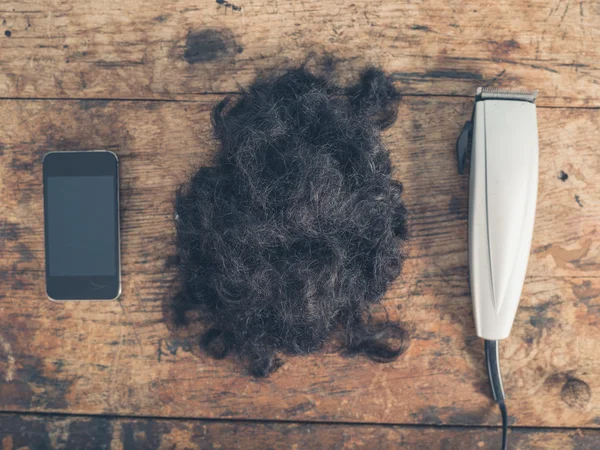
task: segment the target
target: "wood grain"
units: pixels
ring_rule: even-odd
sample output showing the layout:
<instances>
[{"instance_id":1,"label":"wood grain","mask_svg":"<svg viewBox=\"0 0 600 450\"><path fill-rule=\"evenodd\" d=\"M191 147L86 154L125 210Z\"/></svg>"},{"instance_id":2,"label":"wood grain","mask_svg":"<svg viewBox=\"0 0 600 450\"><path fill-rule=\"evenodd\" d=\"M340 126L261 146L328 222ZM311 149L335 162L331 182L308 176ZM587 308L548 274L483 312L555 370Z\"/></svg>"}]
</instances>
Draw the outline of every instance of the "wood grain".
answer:
<instances>
[{"instance_id":1,"label":"wood grain","mask_svg":"<svg viewBox=\"0 0 600 450\"><path fill-rule=\"evenodd\" d=\"M483 448L491 449L499 446L500 431L495 428L378 426L366 425L307 424L213 421L157 420L147 419L45 416L23 416L15 414L1 414L0 419L0 450L64 450L78 449L103 450L181 450L185 449L272 450L376 449L457 450ZM600 439L600 430L582 430L518 429L509 431L511 450L542 450L550 449L573 450L595 450Z\"/></svg>"},{"instance_id":2,"label":"wood grain","mask_svg":"<svg viewBox=\"0 0 600 450\"><path fill-rule=\"evenodd\" d=\"M471 99L404 98L397 122L385 136L412 215L412 237L406 269L387 294L386 308L391 319L401 321L411 330L410 348L398 361L387 365L339 355L334 344L324 354L286 359L285 365L269 379L259 381L247 376L234 360L213 361L198 351L198 331L173 330L163 314L163 302L175 291L169 257L172 253L173 223L172 210L173 190L200 164L208 164L214 149L209 130L209 109L219 96L204 96L199 102L83 101L0 101L0 273L0 410L210 418L240 418L412 424L499 425L499 415L489 396L481 341L475 336L467 280L467 178L457 175L453 144L462 124L470 116ZM522 301L511 337L502 343L501 350L511 425L523 426L599 427L600 423L600 363L598 358L600 303L598 220L600 216L600 165L596 145L600 140L600 110L540 108L538 112L541 151L539 200L533 247ZM110 148L121 157L123 293L119 301L52 303L44 296L43 227L41 192L41 157L48 150Z\"/></svg>"},{"instance_id":3,"label":"wood grain","mask_svg":"<svg viewBox=\"0 0 600 450\"><path fill-rule=\"evenodd\" d=\"M110 98L187 99L208 92L230 92L247 83L260 71L301 63L311 54L321 57L330 54L348 76L367 63L379 64L390 72L404 93L418 95L427 94L472 96L477 86L529 87L541 90L540 105L600 106L600 5L596 2L580 1L512 0L470 3L457 0L402 2L357 0L288 2L260 0L225 1L221 0L154 0L150 2L114 0L90 3L86 0L0 0L0 97L37 98Z\"/></svg>"}]
</instances>

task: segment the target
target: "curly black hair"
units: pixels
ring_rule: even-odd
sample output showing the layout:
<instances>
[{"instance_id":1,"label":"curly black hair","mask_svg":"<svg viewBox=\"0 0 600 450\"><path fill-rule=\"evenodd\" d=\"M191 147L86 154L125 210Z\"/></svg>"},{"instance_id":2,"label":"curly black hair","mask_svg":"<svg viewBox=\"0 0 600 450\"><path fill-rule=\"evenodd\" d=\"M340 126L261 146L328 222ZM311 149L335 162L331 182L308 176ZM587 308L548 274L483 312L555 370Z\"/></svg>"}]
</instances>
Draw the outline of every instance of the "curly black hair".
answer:
<instances>
[{"instance_id":1,"label":"curly black hair","mask_svg":"<svg viewBox=\"0 0 600 450\"><path fill-rule=\"evenodd\" d=\"M379 303L390 283L399 275L404 258L401 245L407 237L407 212L401 200L402 185L391 177L391 161L378 133L395 121L400 96L390 81L378 68L365 69L357 85L343 89L334 84L329 76L318 76L301 67L275 77L260 78L233 100L227 97L213 108L212 123L219 148L212 167L202 167L178 190L175 203L178 259L183 290L172 305L180 322L184 322L187 310L196 310L210 327L200 342L214 358L223 358L232 351L246 361L253 376L266 376L282 364L276 354L301 354L320 350L334 329L344 330L346 353L363 353L377 361L391 361L406 349L407 334L401 326L389 323L372 324L369 305Z\"/></svg>"}]
</instances>

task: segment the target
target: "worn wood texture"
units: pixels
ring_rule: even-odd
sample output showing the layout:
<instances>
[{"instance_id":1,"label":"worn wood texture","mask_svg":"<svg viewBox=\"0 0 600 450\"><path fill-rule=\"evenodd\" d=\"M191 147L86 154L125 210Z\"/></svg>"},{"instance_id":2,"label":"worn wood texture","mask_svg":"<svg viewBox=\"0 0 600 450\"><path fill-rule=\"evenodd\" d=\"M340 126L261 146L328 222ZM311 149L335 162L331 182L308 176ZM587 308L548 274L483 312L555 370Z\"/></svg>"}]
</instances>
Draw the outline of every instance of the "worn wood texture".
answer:
<instances>
[{"instance_id":1,"label":"worn wood texture","mask_svg":"<svg viewBox=\"0 0 600 450\"><path fill-rule=\"evenodd\" d=\"M499 430L492 428L449 427L421 427L332 424L307 424L215 421L184 421L137 419L119 419L86 417L22 416L15 414L0 414L0 450L135 450L234 449L245 450L280 450L369 449L458 450L484 448L489 449L498 447ZM581 429L563 430L517 428L509 431L511 450L545 450L549 449L576 450L596 450L600 441L600 430Z\"/></svg>"},{"instance_id":2,"label":"worn wood texture","mask_svg":"<svg viewBox=\"0 0 600 450\"><path fill-rule=\"evenodd\" d=\"M0 101L0 253L0 409L7 411L45 411L209 418L240 418L419 424L498 425L500 415L490 399L481 341L475 336L467 279L467 178L457 175L453 144L461 126L471 113L471 99L404 98L397 123L385 134L412 218L412 237L406 269L387 294L386 308L391 319L404 322L411 331L410 349L393 364L376 364L364 358L344 358L333 347L321 355L287 358L284 366L267 380L249 378L233 360L213 361L198 351L197 330L186 332L170 329L162 304L173 292L173 270L169 265L173 234L172 202L174 189L198 164L207 164L214 149L210 141L209 108L220 97L208 95L198 102L56 101ZM500 345L511 424L519 426L599 427L600 423L600 362L598 358L600 302L598 219L600 215L600 162L596 148L600 138L600 109L538 109L541 152L538 210L528 276L512 336ZM52 303L44 296L41 158L47 150L110 148L121 158L123 291L120 301Z\"/></svg>"},{"instance_id":3,"label":"worn wood texture","mask_svg":"<svg viewBox=\"0 0 600 450\"><path fill-rule=\"evenodd\" d=\"M540 104L600 106L599 68L600 52L600 4L596 1L547 0L466 2L458 0L400 2L359 0L286 2L265 0L244 1L204 0L104 1L91 3L87 0L0 0L0 97L141 98L188 98L207 92L233 91L253 78L258 71L276 67L282 68L305 60L308 54L331 54L347 72L368 62L380 65L392 73L399 87L408 94L472 95L479 85L531 87L541 89Z\"/></svg>"}]
</instances>

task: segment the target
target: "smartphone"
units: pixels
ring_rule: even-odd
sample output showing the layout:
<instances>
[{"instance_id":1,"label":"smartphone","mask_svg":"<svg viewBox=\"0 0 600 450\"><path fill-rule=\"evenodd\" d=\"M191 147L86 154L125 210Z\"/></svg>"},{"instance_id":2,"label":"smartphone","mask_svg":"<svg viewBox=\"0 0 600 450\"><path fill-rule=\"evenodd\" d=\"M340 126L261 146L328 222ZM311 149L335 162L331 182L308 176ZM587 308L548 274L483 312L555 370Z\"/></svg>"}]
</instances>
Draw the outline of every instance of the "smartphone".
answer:
<instances>
[{"instance_id":1,"label":"smartphone","mask_svg":"<svg viewBox=\"0 0 600 450\"><path fill-rule=\"evenodd\" d=\"M119 214L119 193L118 158L114 153L102 150L92 151L52 152L45 155L43 162L46 282L47 296L52 300L106 300L119 298L121 288Z\"/></svg>"}]
</instances>

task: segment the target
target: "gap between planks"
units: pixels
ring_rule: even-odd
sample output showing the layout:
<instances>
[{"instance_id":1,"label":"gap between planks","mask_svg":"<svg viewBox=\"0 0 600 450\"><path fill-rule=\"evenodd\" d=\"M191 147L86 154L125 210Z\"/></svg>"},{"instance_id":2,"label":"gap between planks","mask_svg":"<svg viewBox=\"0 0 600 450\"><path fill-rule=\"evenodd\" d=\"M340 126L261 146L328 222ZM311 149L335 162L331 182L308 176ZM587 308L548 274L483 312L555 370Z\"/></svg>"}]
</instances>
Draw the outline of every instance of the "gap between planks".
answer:
<instances>
[{"instance_id":1,"label":"gap between planks","mask_svg":"<svg viewBox=\"0 0 600 450\"><path fill-rule=\"evenodd\" d=\"M87 101L110 102L145 102L168 103L199 103L203 100L197 99L164 99L142 98L125 98L83 97L0 97L0 101ZM432 98L474 99L475 95L445 94L428 94L406 93L401 93L401 97ZM581 106L559 105L537 105L537 109L557 109L580 110L599 110L600 106ZM191 96L199 97L206 96L239 95L238 91L225 91L221 92L207 92L188 94Z\"/></svg>"},{"instance_id":2,"label":"gap between planks","mask_svg":"<svg viewBox=\"0 0 600 450\"><path fill-rule=\"evenodd\" d=\"M268 424L300 425L370 427L399 427L409 429L445 429L449 430L456 429L502 429L501 425L469 424L427 424L405 423L330 421L308 420L263 419L243 418L221 418L174 416L137 415L119 414L102 414L35 411L0 410L0 417L14 415L43 418L44 417L82 418L114 420L155 420L175 422L179 421L223 423ZM509 429L516 429L524 431L565 431L580 430L599 431L598 427L530 426L515 426L509 425Z\"/></svg>"}]
</instances>

